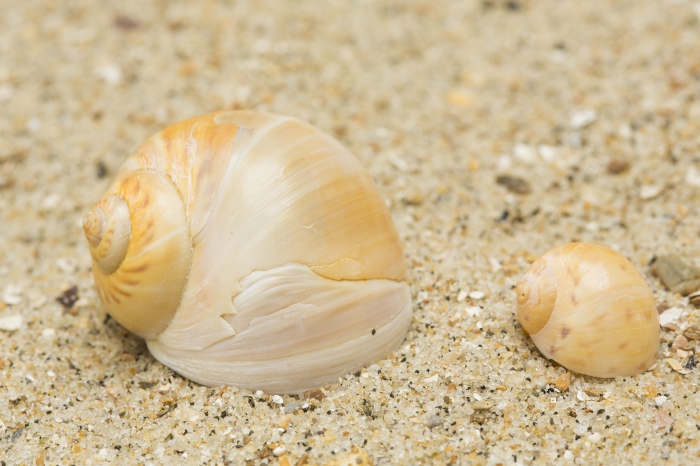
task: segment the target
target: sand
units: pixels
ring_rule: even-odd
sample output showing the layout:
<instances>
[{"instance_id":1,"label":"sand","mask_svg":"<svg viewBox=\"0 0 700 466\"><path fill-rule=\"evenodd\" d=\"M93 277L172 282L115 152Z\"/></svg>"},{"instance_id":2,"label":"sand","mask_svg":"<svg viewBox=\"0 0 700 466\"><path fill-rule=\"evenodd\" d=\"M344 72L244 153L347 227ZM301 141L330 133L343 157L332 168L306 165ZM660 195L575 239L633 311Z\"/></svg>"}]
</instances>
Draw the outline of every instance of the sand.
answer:
<instances>
[{"instance_id":1,"label":"sand","mask_svg":"<svg viewBox=\"0 0 700 466\"><path fill-rule=\"evenodd\" d=\"M192 2L4 1L0 2L0 321L0 426L0 460L6 465L91 464L376 464L692 464L700 454L700 398L692 337L680 354L671 343L700 323L700 312L682 295L668 291L652 273L649 264L659 254L673 254L700 266L700 3L691 1L564 1ZM94 289L90 259L81 229L82 216L100 197L131 149L174 121L220 109L271 111L307 120L339 139L367 168L386 199L404 245L415 312L406 341L387 358L305 397L276 396L239 389L202 387L174 373L151 357L144 342L107 317ZM537 256L570 240L604 244L627 256L646 278L660 311L671 309L655 368L637 376L602 379L573 374L541 355L516 321L514 286Z\"/></svg>"}]
</instances>

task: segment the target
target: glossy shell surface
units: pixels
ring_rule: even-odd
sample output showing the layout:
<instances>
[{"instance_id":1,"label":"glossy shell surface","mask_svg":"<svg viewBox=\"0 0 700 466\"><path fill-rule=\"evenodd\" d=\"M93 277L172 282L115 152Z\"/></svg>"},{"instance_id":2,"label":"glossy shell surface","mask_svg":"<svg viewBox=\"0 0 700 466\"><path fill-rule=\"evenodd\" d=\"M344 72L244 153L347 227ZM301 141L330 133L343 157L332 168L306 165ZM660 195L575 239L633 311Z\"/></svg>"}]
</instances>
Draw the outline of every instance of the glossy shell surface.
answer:
<instances>
[{"instance_id":1,"label":"glossy shell surface","mask_svg":"<svg viewBox=\"0 0 700 466\"><path fill-rule=\"evenodd\" d=\"M600 245L587 243L571 243L553 249L536 260L516 287L518 317L525 330L543 355L576 372L598 377L611 377L633 375L646 371L656 362L659 345L659 323L656 308L651 291L642 276L630 261L616 251Z\"/></svg>"}]
</instances>

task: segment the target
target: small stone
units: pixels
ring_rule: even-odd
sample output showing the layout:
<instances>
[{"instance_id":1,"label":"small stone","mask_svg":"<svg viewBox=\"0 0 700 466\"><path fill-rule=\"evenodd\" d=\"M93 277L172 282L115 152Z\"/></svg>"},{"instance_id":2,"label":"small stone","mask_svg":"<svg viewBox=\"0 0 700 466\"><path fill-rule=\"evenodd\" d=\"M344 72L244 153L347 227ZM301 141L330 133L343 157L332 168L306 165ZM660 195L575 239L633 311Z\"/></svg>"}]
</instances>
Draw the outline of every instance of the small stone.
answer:
<instances>
[{"instance_id":1,"label":"small stone","mask_svg":"<svg viewBox=\"0 0 700 466\"><path fill-rule=\"evenodd\" d=\"M673 422L673 418L669 414L662 410L658 409L656 413L655 418L654 428L661 429L670 426Z\"/></svg>"},{"instance_id":2,"label":"small stone","mask_svg":"<svg viewBox=\"0 0 700 466\"><path fill-rule=\"evenodd\" d=\"M71 309L75 303L79 300L78 291L78 286L73 286L63 291L61 295L55 299L63 306L64 310Z\"/></svg>"},{"instance_id":3,"label":"small stone","mask_svg":"<svg viewBox=\"0 0 700 466\"><path fill-rule=\"evenodd\" d=\"M685 179L686 183L693 186L700 187L700 172L696 168L691 166L689 170L687 171Z\"/></svg>"},{"instance_id":4,"label":"small stone","mask_svg":"<svg viewBox=\"0 0 700 466\"><path fill-rule=\"evenodd\" d=\"M612 159L607 165L607 169L608 173L613 174L620 174L628 170L631 164L626 160L622 159Z\"/></svg>"},{"instance_id":5,"label":"small stone","mask_svg":"<svg viewBox=\"0 0 700 466\"><path fill-rule=\"evenodd\" d=\"M577 394L577 399L580 401L587 401L589 398L587 394L582 391L578 391Z\"/></svg>"},{"instance_id":6,"label":"small stone","mask_svg":"<svg viewBox=\"0 0 700 466\"><path fill-rule=\"evenodd\" d=\"M287 430L289 427L291 420L290 416L286 416L284 417L278 421L278 427L282 429Z\"/></svg>"},{"instance_id":7,"label":"small stone","mask_svg":"<svg viewBox=\"0 0 700 466\"><path fill-rule=\"evenodd\" d=\"M106 64L95 69L94 72L95 75L107 83L113 85L119 84L122 80L123 75L122 70L120 66L116 64Z\"/></svg>"},{"instance_id":8,"label":"small stone","mask_svg":"<svg viewBox=\"0 0 700 466\"><path fill-rule=\"evenodd\" d=\"M18 314L14 315L0 317L0 330L10 332L18 330L21 326L23 321L22 316Z\"/></svg>"},{"instance_id":9,"label":"small stone","mask_svg":"<svg viewBox=\"0 0 700 466\"><path fill-rule=\"evenodd\" d=\"M602 437L600 433L596 432L589 436L587 439L590 443L596 443L601 440Z\"/></svg>"},{"instance_id":10,"label":"small stone","mask_svg":"<svg viewBox=\"0 0 700 466\"><path fill-rule=\"evenodd\" d=\"M510 191L519 194L527 194L531 192L530 186L528 182L521 178L508 175L499 175L496 179L497 183L505 187Z\"/></svg>"},{"instance_id":11,"label":"small stone","mask_svg":"<svg viewBox=\"0 0 700 466\"><path fill-rule=\"evenodd\" d=\"M585 109L574 112L570 120L570 125L572 129L581 129L593 123L597 118L597 112L593 109Z\"/></svg>"},{"instance_id":12,"label":"small stone","mask_svg":"<svg viewBox=\"0 0 700 466\"><path fill-rule=\"evenodd\" d=\"M561 391L563 392L568 390L571 382L572 376L571 372L566 372L558 377L554 383L555 387Z\"/></svg>"},{"instance_id":13,"label":"small stone","mask_svg":"<svg viewBox=\"0 0 700 466\"><path fill-rule=\"evenodd\" d=\"M485 297L485 293L480 291L471 291L473 292L469 293L469 297L472 299L477 300L483 299Z\"/></svg>"},{"instance_id":14,"label":"small stone","mask_svg":"<svg viewBox=\"0 0 700 466\"><path fill-rule=\"evenodd\" d=\"M617 419L618 423L625 425L629 423L629 418L625 416L619 416Z\"/></svg>"},{"instance_id":15,"label":"small stone","mask_svg":"<svg viewBox=\"0 0 700 466\"><path fill-rule=\"evenodd\" d=\"M468 316L471 317L477 316L481 314L482 310L479 306L470 306L472 307L467 307L465 310Z\"/></svg>"},{"instance_id":16,"label":"small stone","mask_svg":"<svg viewBox=\"0 0 700 466\"><path fill-rule=\"evenodd\" d=\"M72 448L72 453L76 455L79 455L85 452L84 448L79 444L75 444Z\"/></svg>"},{"instance_id":17,"label":"small stone","mask_svg":"<svg viewBox=\"0 0 700 466\"><path fill-rule=\"evenodd\" d=\"M672 324L676 330L680 320L683 314L683 309L678 307L674 307L667 310L659 315L659 323L660 327L669 328Z\"/></svg>"},{"instance_id":18,"label":"small stone","mask_svg":"<svg viewBox=\"0 0 700 466\"><path fill-rule=\"evenodd\" d=\"M684 333L684 336L690 339L695 340L700 340L700 329L696 327L692 326L688 327Z\"/></svg>"},{"instance_id":19,"label":"small stone","mask_svg":"<svg viewBox=\"0 0 700 466\"><path fill-rule=\"evenodd\" d=\"M483 400L472 403L471 407L475 410L487 410L491 409L494 405L493 401L487 400Z\"/></svg>"},{"instance_id":20,"label":"small stone","mask_svg":"<svg viewBox=\"0 0 700 466\"><path fill-rule=\"evenodd\" d=\"M563 456L565 460L573 460L575 457L573 453L569 450L566 450Z\"/></svg>"},{"instance_id":21,"label":"small stone","mask_svg":"<svg viewBox=\"0 0 700 466\"><path fill-rule=\"evenodd\" d=\"M282 397L278 395L274 395L273 397L272 395L272 401L277 404L283 404L284 402L283 398Z\"/></svg>"},{"instance_id":22,"label":"small stone","mask_svg":"<svg viewBox=\"0 0 700 466\"><path fill-rule=\"evenodd\" d=\"M697 308L700 308L700 291L698 291L688 295L688 299L690 304Z\"/></svg>"},{"instance_id":23,"label":"small stone","mask_svg":"<svg viewBox=\"0 0 700 466\"><path fill-rule=\"evenodd\" d=\"M532 163L536 162L537 158L537 153L533 147L529 145L521 143L516 143L513 149L513 154L515 158L527 163Z\"/></svg>"},{"instance_id":24,"label":"small stone","mask_svg":"<svg viewBox=\"0 0 700 466\"><path fill-rule=\"evenodd\" d=\"M484 414L480 412L474 412L470 417L470 422L482 425L486 420L486 418Z\"/></svg>"},{"instance_id":25,"label":"small stone","mask_svg":"<svg viewBox=\"0 0 700 466\"><path fill-rule=\"evenodd\" d=\"M42 330L42 337L49 338L51 338L55 336L56 333L54 328L46 328Z\"/></svg>"},{"instance_id":26,"label":"small stone","mask_svg":"<svg viewBox=\"0 0 700 466\"><path fill-rule=\"evenodd\" d=\"M674 255L665 255L656 257L651 267L652 271L670 291L678 293L685 296L700 290L700 269L691 265Z\"/></svg>"},{"instance_id":27,"label":"small stone","mask_svg":"<svg viewBox=\"0 0 700 466\"><path fill-rule=\"evenodd\" d=\"M319 401L322 401L325 397L325 393L320 389L315 389L304 392L303 395L305 399L313 398Z\"/></svg>"},{"instance_id":28,"label":"small stone","mask_svg":"<svg viewBox=\"0 0 700 466\"><path fill-rule=\"evenodd\" d=\"M550 163L554 162L557 157L557 150L555 147L543 144L538 146L538 151L541 157L545 162Z\"/></svg>"},{"instance_id":29,"label":"small stone","mask_svg":"<svg viewBox=\"0 0 700 466\"><path fill-rule=\"evenodd\" d=\"M298 410L301 409L304 403L299 401L294 401L286 404L284 409L285 413L289 414L293 413Z\"/></svg>"},{"instance_id":30,"label":"small stone","mask_svg":"<svg viewBox=\"0 0 700 466\"><path fill-rule=\"evenodd\" d=\"M682 335L678 335L672 344L671 349L674 350L683 349L683 350L688 348L689 343L686 337Z\"/></svg>"},{"instance_id":31,"label":"small stone","mask_svg":"<svg viewBox=\"0 0 700 466\"><path fill-rule=\"evenodd\" d=\"M654 398L655 403L657 406L661 406L664 402L666 402L668 398L667 397L662 395L663 396L658 396Z\"/></svg>"},{"instance_id":32,"label":"small stone","mask_svg":"<svg viewBox=\"0 0 700 466\"><path fill-rule=\"evenodd\" d=\"M279 456L283 453L287 451L286 450L285 446L281 445L275 448L274 447L273 453L275 456Z\"/></svg>"},{"instance_id":33,"label":"small stone","mask_svg":"<svg viewBox=\"0 0 700 466\"><path fill-rule=\"evenodd\" d=\"M458 295L457 297L457 301L459 302L463 302L466 298L468 295L467 291L463 290L461 290Z\"/></svg>"},{"instance_id":34,"label":"small stone","mask_svg":"<svg viewBox=\"0 0 700 466\"><path fill-rule=\"evenodd\" d=\"M430 428L436 427L442 425L443 421L445 420L436 415L430 415L426 417L425 417L423 421L423 424Z\"/></svg>"},{"instance_id":35,"label":"small stone","mask_svg":"<svg viewBox=\"0 0 700 466\"><path fill-rule=\"evenodd\" d=\"M654 198L660 195L664 191L664 186L658 185L644 185L640 190L639 197L643 200L649 200Z\"/></svg>"},{"instance_id":36,"label":"small stone","mask_svg":"<svg viewBox=\"0 0 700 466\"><path fill-rule=\"evenodd\" d=\"M668 358L664 360L672 367L672 369L684 375L688 375L691 371L684 368L683 367L678 361L672 358ZM661 398L660 396L656 399Z\"/></svg>"},{"instance_id":37,"label":"small stone","mask_svg":"<svg viewBox=\"0 0 700 466\"><path fill-rule=\"evenodd\" d=\"M9 284L11 285L7 285L3 294L3 300L5 304L10 305L15 305L20 303L22 299L21 294L22 290L21 287Z\"/></svg>"}]
</instances>

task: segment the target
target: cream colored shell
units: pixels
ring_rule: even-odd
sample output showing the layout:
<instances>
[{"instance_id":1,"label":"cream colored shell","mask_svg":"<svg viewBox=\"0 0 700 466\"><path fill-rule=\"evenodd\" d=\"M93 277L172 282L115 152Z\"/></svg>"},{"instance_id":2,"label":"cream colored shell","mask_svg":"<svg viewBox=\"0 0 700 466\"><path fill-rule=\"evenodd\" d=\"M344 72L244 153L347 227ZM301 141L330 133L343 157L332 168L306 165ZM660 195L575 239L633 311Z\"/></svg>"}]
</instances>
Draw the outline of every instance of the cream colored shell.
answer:
<instances>
[{"instance_id":1,"label":"cream colored shell","mask_svg":"<svg viewBox=\"0 0 700 466\"><path fill-rule=\"evenodd\" d=\"M191 380L210 386L227 384L274 393L293 393L317 387L379 359L401 344L413 316L402 248L388 210L376 186L356 158L331 137L308 124L292 118L252 112L220 112L176 123L145 142L127 159L105 195L84 218L84 227L93 260L93 271L99 295L107 311L126 328L145 338L154 357Z\"/></svg>"},{"instance_id":2,"label":"cream colored shell","mask_svg":"<svg viewBox=\"0 0 700 466\"><path fill-rule=\"evenodd\" d=\"M656 362L659 345L659 324L656 307L650 290L644 279L630 261L620 254L604 246L586 243L570 243L551 250L535 261L516 287L518 316L522 325L543 355L576 372L597 377L610 377L635 375L648 369Z\"/></svg>"}]
</instances>

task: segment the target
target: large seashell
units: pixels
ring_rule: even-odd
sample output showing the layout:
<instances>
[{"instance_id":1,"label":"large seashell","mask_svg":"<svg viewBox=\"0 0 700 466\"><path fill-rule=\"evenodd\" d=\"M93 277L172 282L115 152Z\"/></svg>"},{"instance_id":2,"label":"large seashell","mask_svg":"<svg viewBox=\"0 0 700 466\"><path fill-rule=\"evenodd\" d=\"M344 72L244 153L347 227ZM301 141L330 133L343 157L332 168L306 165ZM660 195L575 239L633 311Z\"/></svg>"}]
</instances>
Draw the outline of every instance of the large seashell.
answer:
<instances>
[{"instance_id":1,"label":"large seashell","mask_svg":"<svg viewBox=\"0 0 700 466\"><path fill-rule=\"evenodd\" d=\"M100 299L108 312L123 326L146 339L149 349L158 360L192 380L210 386L227 384L274 393L293 393L317 387L379 359L398 346L406 334L412 314L402 249L388 210L376 186L355 157L332 138L311 125L292 118L252 112L220 112L176 123L146 141L127 159L105 195L86 216L83 225L93 261L93 271Z\"/></svg>"},{"instance_id":2,"label":"large seashell","mask_svg":"<svg viewBox=\"0 0 700 466\"><path fill-rule=\"evenodd\" d=\"M518 317L523 327L543 355L576 372L598 377L610 377L634 375L645 371L656 362L659 345L659 324L656 307L650 290L644 279L630 261L620 254L604 246L586 243L571 243L550 250L533 263L516 287Z\"/></svg>"}]
</instances>

